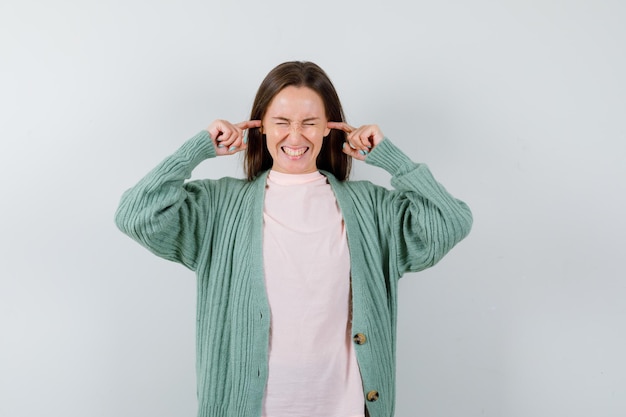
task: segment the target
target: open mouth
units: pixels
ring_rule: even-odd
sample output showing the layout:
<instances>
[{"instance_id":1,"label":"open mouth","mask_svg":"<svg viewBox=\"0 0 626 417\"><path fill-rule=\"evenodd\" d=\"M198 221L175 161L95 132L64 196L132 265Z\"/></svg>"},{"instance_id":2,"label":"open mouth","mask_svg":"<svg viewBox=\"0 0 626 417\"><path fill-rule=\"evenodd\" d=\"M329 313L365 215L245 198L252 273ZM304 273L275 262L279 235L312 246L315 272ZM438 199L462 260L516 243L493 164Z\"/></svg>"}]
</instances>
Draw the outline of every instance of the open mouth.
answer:
<instances>
[{"instance_id":1,"label":"open mouth","mask_svg":"<svg viewBox=\"0 0 626 417\"><path fill-rule=\"evenodd\" d=\"M283 146L282 148L281 148L286 155L290 157L299 157L308 151L309 147L297 148L291 148Z\"/></svg>"}]
</instances>

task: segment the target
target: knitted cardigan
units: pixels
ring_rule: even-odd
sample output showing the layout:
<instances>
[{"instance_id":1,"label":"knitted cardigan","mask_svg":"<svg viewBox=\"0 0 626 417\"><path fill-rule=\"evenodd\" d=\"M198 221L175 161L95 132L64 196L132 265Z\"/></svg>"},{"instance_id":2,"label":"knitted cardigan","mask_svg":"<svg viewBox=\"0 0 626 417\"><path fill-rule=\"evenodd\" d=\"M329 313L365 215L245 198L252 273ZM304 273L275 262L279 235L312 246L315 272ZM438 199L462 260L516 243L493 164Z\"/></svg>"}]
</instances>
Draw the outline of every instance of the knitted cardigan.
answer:
<instances>
[{"instance_id":1,"label":"knitted cardigan","mask_svg":"<svg viewBox=\"0 0 626 417\"><path fill-rule=\"evenodd\" d=\"M267 171L252 181L230 178L188 181L194 168L202 161L216 156L214 146L207 132L203 131L186 142L123 195L115 218L118 228L159 256L185 265L197 275L197 302L196 361L199 417L260 417L268 369L268 349L270 325L270 312L264 284L263 250L262 241L264 197ZM359 334L355 348L370 417L392 417L395 404L395 364L397 297L397 281L404 273L419 271L434 265L457 243L469 233L473 217L466 204L454 198L435 180L425 165L414 163L385 137L364 160L389 172L394 191L364 181L338 181L331 173L324 172L336 196L345 224L351 260L352 300L352 334Z\"/></svg>"}]
</instances>

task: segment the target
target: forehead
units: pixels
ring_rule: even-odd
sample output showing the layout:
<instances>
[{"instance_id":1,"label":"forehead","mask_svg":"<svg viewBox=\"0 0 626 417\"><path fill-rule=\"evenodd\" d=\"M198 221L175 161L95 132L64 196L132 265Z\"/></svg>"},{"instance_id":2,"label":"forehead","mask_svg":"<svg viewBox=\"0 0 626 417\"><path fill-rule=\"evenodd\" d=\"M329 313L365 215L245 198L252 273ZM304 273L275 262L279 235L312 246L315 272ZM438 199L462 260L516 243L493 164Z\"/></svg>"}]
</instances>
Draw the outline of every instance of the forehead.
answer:
<instances>
[{"instance_id":1,"label":"forehead","mask_svg":"<svg viewBox=\"0 0 626 417\"><path fill-rule=\"evenodd\" d=\"M324 103L320 95L313 90L307 87L302 87L288 86L275 95L270 103L267 110L266 115L270 117L282 117L291 119L295 119L305 117L323 117L325 114L325 108Z\"/></svg>"}]
</instances>

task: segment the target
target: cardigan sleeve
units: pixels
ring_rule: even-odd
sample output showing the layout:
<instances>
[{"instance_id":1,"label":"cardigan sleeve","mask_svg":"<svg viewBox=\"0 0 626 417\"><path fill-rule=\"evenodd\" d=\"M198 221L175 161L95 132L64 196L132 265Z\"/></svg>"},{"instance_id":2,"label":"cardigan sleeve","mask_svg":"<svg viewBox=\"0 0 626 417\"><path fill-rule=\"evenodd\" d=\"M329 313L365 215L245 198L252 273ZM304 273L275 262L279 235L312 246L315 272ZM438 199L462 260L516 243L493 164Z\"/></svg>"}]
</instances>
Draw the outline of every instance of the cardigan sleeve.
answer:
<instances>
[{"instance_id":1,"label":"cardigan sleeve","mask_svg":"<svg viewBox=\"0 0 626 417\"><path fill-rule=\"evenodd\" d=\"M426 165L414 163L386 137L372 151L366 158L367 163L383 168L392 175L391 184L395 190L382 190L378 199L380 205L377 211L379 219L390 233L389 244L392 248L391 253L394 257L399 277L406 272L416 272L433 266L470 232L473 220L471 211L465 203L455 198L440 184L435 180Z\"/></svg>"},{"instance_id":2,"label":"cardigan sleeve","mask_svg":"<svg viewBox=\"0 0 626 417\"><path fill-rule=\"evenodd\" d=\"M119 229L160 257L183 264L191 269L195 269L197 256L209 219L206 186L201 182L184 182L191 177L192 170L201 162L216 155L213 143L207 131L202 131L186 142L173 154L165 159L134 186L123 194L115 216L115 221Z\"/></svg>"}]
</instances>

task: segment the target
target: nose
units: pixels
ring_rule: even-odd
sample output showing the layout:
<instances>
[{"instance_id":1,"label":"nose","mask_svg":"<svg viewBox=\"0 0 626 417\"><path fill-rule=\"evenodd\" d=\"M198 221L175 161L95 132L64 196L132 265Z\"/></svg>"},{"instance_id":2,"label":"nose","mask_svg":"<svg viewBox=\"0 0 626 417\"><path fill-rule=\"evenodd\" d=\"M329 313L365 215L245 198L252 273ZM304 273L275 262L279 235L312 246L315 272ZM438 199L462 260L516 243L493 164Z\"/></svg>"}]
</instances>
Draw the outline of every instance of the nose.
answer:
<instances>
[{"instance_id":1,"label":"nose","mask_svg":"<svg viewBox=\"0 0 626 417\"><path fill-rule=\"evenodd\" d=\"M289 137L295 138L299 138L302 134L302 125L299 123L291 123L289 126Z\"/></svg>"},{"instance_id":2,"label":"nose","mask_svg":"<svg viewBox=\"0 0 626 417\"><path fill-rule=\"evenodd\" d=\"M302 129L302 127L301 123L291 123L290 126L290 133L295 133L295 134L299 133Z\"/></svg>"}]
</instances>

